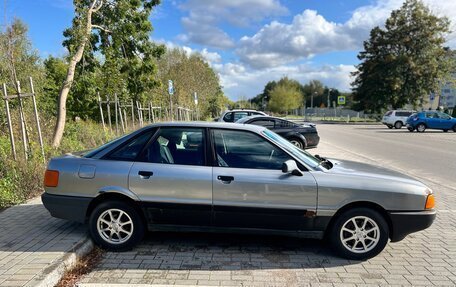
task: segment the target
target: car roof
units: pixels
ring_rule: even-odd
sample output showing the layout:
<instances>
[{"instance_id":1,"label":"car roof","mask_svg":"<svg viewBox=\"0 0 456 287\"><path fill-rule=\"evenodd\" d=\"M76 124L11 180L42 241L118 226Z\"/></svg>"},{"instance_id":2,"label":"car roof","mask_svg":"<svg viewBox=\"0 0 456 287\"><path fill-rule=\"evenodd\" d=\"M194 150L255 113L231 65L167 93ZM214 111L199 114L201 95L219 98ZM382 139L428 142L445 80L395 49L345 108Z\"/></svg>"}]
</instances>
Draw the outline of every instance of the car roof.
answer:
<instances>
[{"instance_id":1,"label":"car roof","mask_svg":"<svg viewBox=\"0 0 456 287\"><path fill-rule=\"evenodd\" d=\"M252 119L275 119L279 120L288 121L288 120L276 117L264 115L252 115L254 116L250 116L239 119L236 123L244 123Z\"/></svg>"},{"instance_id":2,"label":"car roof","mask_svg":"<svg viewBox=\"0 0 456 287\"><path fill-rule=\"evenodd\" d=\"M256 132L260 132L266 128L254 125L249 125L237 123L215 122L196 121L194 122L162 122L149 125L147 127L191 127L214 128L222 128L231 129L248 130Z\"/></svg>"},{"instance_id":3,"label":"car roof","mask_svg":"<svg viewBox=\"0 0 456 287\"><path fill-rule=\"evenodd\" d=\"M264 113L263 111L260 111L252 109L233 109L231 110L227 110L223 113L232 112L237 112L241 111L246 112L256 112L265 114Z\"/></svg>"}]
</instances>

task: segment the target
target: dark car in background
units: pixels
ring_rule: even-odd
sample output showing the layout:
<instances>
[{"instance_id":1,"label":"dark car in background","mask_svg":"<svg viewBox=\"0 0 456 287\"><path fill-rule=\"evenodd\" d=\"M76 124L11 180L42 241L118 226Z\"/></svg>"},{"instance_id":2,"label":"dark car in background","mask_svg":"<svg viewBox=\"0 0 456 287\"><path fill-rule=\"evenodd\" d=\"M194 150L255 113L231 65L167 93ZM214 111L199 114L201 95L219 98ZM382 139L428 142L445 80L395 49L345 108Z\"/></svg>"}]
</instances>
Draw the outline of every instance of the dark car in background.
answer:
<instances>
[{"instance_id":1,"label":"dark car in background","mask_svg":"<svg viewBox=\"0 0 456 287\"><path fill-rule=\"evenodd\" d=\"M412 115L407 119L406 125L409 131L412 132L416 129L419 132L423 132L427 129L438 129L447 132L448 130L452 130L456 133L456 119L445 113L440 112L436 111L422 111L424 112L419 112Z\"/></svg>"},{"instance_id":2,"label":"dark car in background","mask_svg":"<svg viewBox=\"0 0 456 287\"><path fill-rule=\"evenodd\" d=\"M315 148L318 144L320 139L315 125L310 123L304 124L299 124L289 121L275 117L265 116L251 116L240 119L235 123L247 124L251 124L265 127L271 130L280 135L292 143L296 146L302 149Z\"/></svg>"}]
</instances>

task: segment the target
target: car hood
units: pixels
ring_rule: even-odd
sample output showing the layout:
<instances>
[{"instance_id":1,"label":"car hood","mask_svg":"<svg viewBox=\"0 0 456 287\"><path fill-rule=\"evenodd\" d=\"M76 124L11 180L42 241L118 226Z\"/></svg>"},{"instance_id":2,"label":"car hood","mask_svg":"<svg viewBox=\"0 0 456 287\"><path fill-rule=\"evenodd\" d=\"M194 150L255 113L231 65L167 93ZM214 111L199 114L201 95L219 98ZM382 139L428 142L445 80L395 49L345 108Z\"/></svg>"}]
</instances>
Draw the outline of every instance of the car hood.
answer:
<instances>
[{"instance_id":1,"label":"car hood","mask_svg":"<svg viewBox=\"0 0 456 287\"><path fill-rule=\"evenodd\" d=\"M412 177L399 172L378 166L368 164L359 162L342 160L334 159L329 159L334 166L327 172L331 173L343 175L348 175L360 177L369 178L385 181L393 181L405 183L415 185L422 187L426 187L424 184Z\"/></svg>"}]
</instances>

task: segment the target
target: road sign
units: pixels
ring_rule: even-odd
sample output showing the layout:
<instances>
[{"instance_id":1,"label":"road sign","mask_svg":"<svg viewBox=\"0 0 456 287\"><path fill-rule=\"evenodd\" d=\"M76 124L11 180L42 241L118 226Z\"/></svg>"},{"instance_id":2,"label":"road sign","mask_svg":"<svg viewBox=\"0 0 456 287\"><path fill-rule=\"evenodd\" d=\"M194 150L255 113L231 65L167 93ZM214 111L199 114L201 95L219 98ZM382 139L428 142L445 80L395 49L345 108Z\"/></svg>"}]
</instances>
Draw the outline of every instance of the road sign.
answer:
<instances>
[{"instance_id":1,"label":"road sign","mask_svg":"<svg viewBox=\"0 0 456 287\"><path fill-rule=\"evenodd\" d=\"M172 80L168 80L168 93L171 95L175 94L174 93L173 81Z\"/></svg>"},{"instance_id":2,"label":"road sign","mask_svg":"<svg viewBox=\"0 0 456 287\"><path fill-rule=\"evenodd\" d=\"M194 101L195 105L198 105L198 99L197 94L198 93L194 92Z\"/></svg>"},{"instance_id":3,"label":"road sign","mask_svg":"<svg viewBox=\"0 0 456 287\"><path fill-rule=\"evenodd\" d=\"M338 96L338 105L345 105L346 103L346 97L344 96Z\"/></svg>"}]
</instances>

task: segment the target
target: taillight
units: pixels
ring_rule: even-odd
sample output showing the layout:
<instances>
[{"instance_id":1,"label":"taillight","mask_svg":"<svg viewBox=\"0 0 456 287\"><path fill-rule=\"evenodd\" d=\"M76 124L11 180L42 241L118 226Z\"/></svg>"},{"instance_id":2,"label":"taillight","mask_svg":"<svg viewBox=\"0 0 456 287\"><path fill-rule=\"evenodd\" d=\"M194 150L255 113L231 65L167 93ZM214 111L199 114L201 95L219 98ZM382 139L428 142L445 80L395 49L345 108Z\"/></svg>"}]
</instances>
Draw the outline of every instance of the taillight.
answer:
<instances>
[{"instance_id":1,"label":"taillight","mask_svg":"<svg viewBox=\"0 0 456 287\"><path fill-rule=\"evenodd\" d=\"M59 176L59 172L54 170L46 170L44 178L44 186L47 187L56 187L58 186Z\"/></svg>"}]
</instances>

